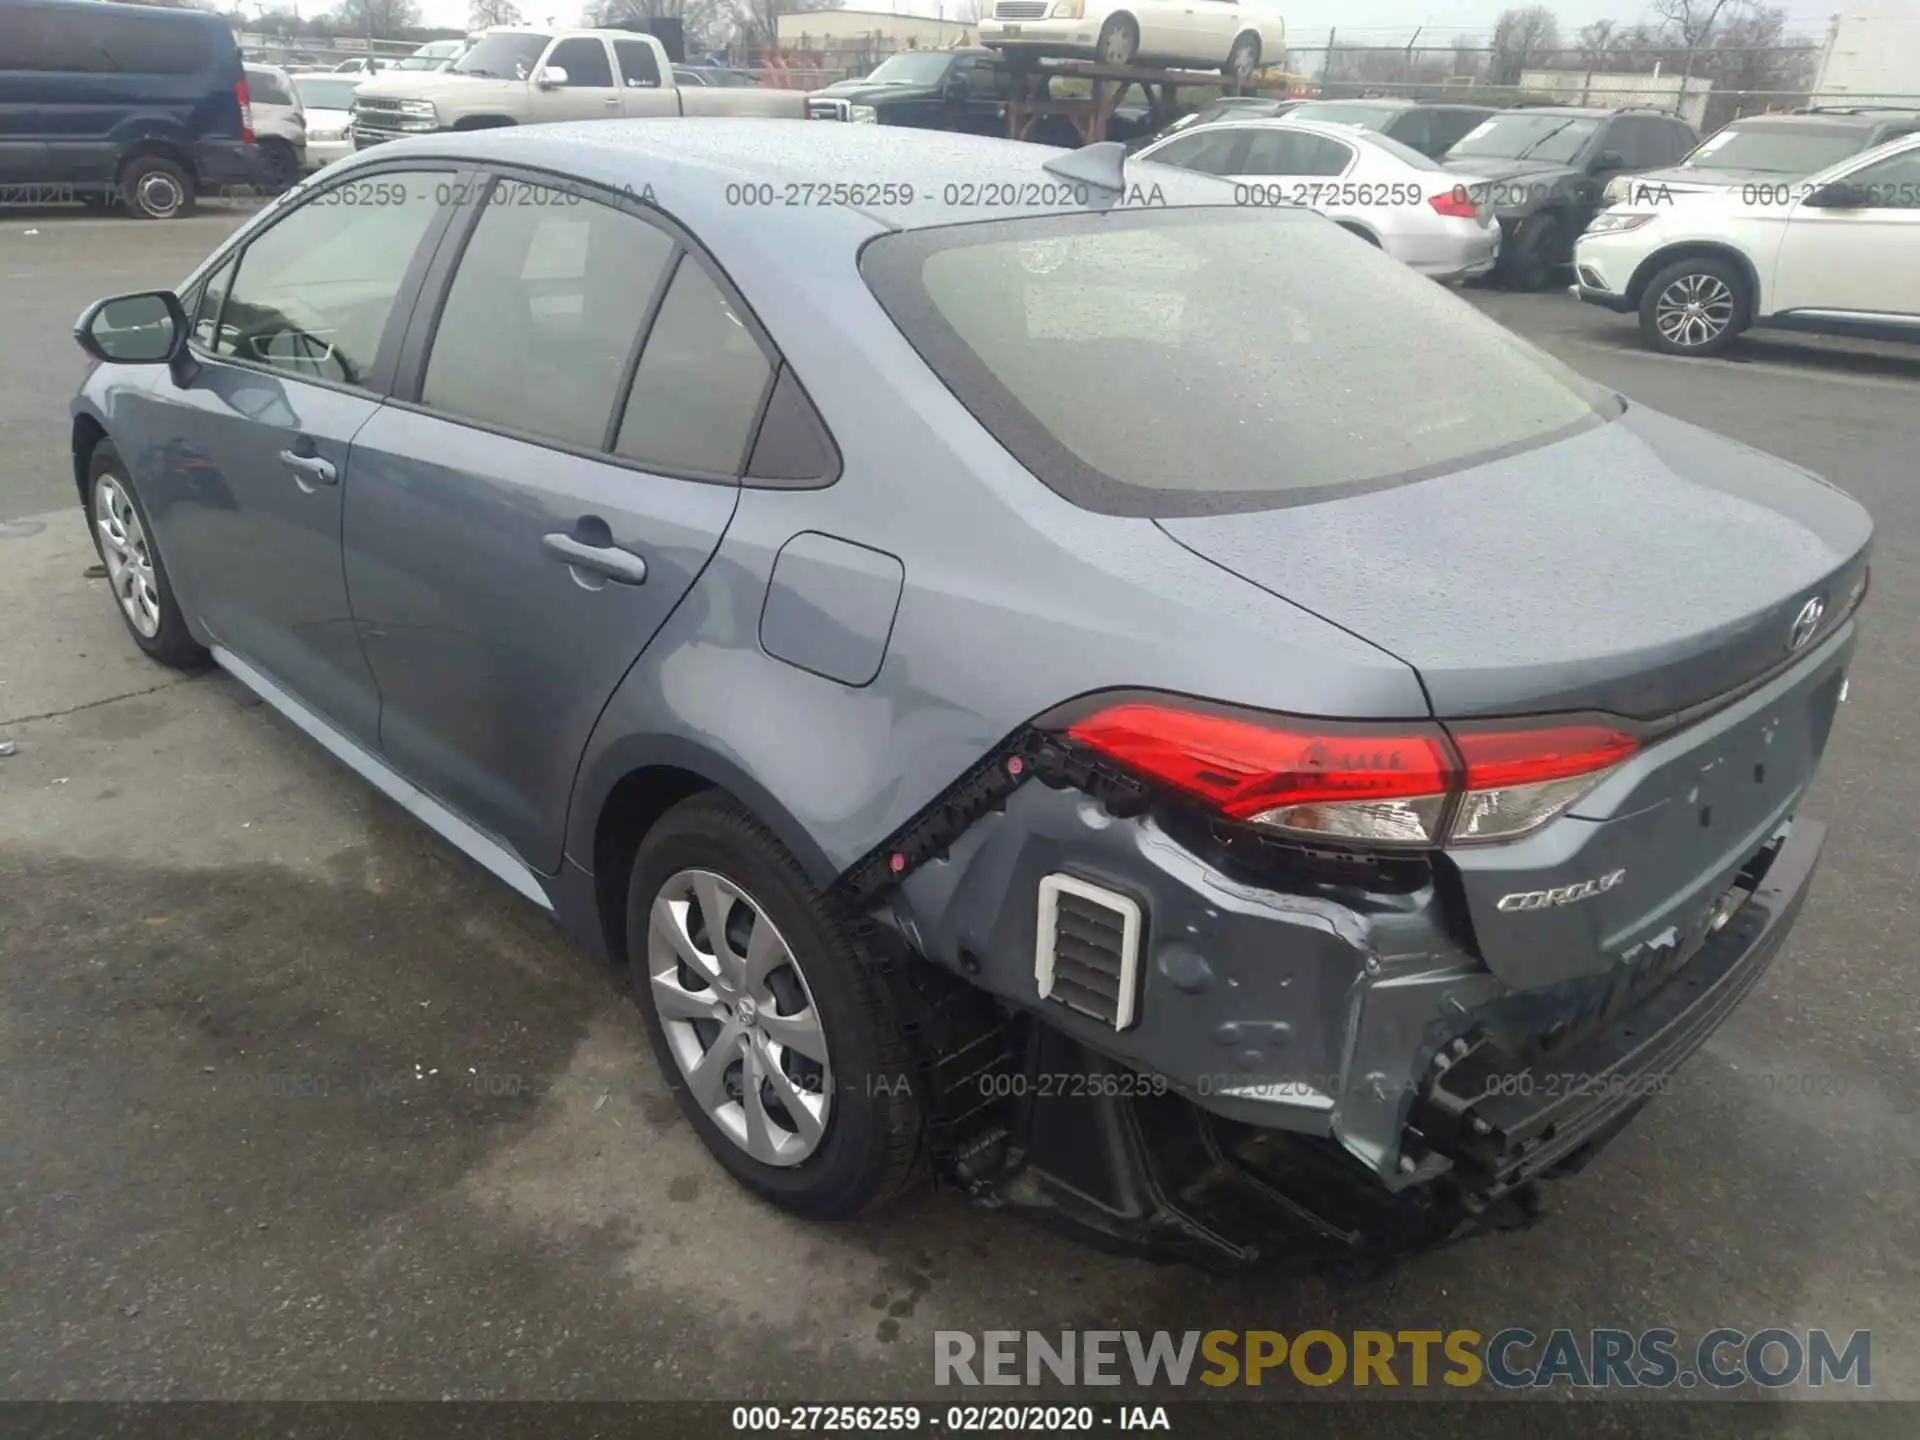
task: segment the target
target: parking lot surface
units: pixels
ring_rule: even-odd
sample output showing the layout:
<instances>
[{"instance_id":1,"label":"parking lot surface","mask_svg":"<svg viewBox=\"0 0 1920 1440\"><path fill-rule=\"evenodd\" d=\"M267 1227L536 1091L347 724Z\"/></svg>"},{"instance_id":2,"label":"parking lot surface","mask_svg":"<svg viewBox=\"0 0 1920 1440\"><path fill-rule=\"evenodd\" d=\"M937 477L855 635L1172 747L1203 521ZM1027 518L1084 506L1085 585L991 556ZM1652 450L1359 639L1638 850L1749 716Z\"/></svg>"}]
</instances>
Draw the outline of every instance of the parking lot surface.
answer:
<instances>
[{"instance_id":1,"label":"parking lot surface","mask_svg":"<svg viewBox=\"0 0 1920 1440\"><path fill-rule=\"evenodd\" d=\"M0 1396L116 1398L583 1397L858 1399L932 1396L934 1330L1671 1327L1695 1335L1719 1325L1871 1329L1874 1396L1920 1400L1920 905L1912 807L1920 667L1909 641L1920 618L1920 351L1748 339L1726 361L1674 361L1638 350L1629 323L1559 296L1472 292L1470 301L1627 396L1822 472L1868 505L1880 529L1867 631L1811 811L1834 827L1820 880L1784 957L1673 1085L1584 1175L1551 1188L1546 1224L1429 1254L1383 1280L1341 1288L1318 1279L1220 1278L1111 1258L929 1191L857 1226L810 1227L773 1212L729 1183L679 1118L619 984L511 893L375 794L222 674L182 678L138 657L105 594L74 498L64 407L84 364L67 332L95 295L176 283L238 218L216 211L174 224L0 212L0 486L0 739L18 746L0 767ZM1792 1420L1768 1410L1752 1431L1792 1433Z\"/></svg>"}]
</instances>

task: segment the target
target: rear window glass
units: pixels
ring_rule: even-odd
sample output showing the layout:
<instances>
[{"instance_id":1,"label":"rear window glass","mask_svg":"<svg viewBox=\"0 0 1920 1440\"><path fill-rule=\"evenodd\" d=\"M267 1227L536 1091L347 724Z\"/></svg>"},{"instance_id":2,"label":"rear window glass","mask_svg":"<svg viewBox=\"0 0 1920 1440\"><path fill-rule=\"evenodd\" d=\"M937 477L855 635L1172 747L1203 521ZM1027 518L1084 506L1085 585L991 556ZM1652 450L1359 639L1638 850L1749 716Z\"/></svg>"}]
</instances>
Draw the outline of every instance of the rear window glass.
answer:
<instances>
[{"instance_id":1,"label":"rear window glass","mask_svg":"<svg viewBox=\"0 0 1920 1440\"><path fill-rule=\"evenodd\" d=\"M1070 501L1108 514L1171 515L1271 508L1444 472L1546 443L1612 418L1619 403L1427 279L1310 214L1200 207L1049 217L911 231L877 238L862 251L862 272L888 314L961 402L1026 467Z\"/></svg>"},{"instance_id":2,"label":"rear window glass","mask_svg":"<svg viewBox=\"0 0 1920 1440\"><path fill-rule=\"evenodd\" d=\"M250 101L271 105L291 106L296 102L276 74L259 69L249 68L245 71Z\"/></svg>"}]
</instances>

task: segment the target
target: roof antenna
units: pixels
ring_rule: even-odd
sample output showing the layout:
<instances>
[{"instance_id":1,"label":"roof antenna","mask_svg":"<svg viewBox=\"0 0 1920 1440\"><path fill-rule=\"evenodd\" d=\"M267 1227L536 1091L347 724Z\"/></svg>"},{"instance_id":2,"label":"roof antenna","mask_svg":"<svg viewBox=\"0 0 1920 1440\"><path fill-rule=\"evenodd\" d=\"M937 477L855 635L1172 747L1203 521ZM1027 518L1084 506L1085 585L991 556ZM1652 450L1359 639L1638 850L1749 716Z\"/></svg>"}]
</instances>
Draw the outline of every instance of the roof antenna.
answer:
<instances>
[{"instance_id":1,"label":"roof antenna","mask_svg":"<svg viewBox=\"0 0 1920 1440\"><path fill-rule=\"evenodd\" d=\"M1047 171L1065 178L1119 193L1125 193L1126 183L1123 168L1127 153L1124 143L1116 141L1103 141L1086 145L1047 161L1043 167Z\"/></svg>"}]
</instances>

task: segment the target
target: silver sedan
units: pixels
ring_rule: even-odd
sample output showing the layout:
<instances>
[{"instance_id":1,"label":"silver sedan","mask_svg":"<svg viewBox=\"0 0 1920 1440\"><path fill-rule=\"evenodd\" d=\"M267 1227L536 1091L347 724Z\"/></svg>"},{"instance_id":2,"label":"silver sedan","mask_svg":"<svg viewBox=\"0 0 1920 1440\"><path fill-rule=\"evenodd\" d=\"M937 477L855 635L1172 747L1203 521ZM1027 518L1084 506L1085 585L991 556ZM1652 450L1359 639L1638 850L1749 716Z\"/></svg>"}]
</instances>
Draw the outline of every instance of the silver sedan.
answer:
<instances>
[{"instance_id":1,"label":"silver sedan","mask_svg":"<svg viewBox=\"0 0 1920 1440\"><path fill-rule=\"evenodd\" d=\"M1200 124L1140 150L1137 159L1218 176L1233 183L1236 205L1313 208L1432 279L1454 282L1492 270L1501 234L1484 195L1474 190L1472 178L1452 174L1435 161L1388 137L1347 125L1287 118L1246 118Z\"/></svg>"}]
</instances>

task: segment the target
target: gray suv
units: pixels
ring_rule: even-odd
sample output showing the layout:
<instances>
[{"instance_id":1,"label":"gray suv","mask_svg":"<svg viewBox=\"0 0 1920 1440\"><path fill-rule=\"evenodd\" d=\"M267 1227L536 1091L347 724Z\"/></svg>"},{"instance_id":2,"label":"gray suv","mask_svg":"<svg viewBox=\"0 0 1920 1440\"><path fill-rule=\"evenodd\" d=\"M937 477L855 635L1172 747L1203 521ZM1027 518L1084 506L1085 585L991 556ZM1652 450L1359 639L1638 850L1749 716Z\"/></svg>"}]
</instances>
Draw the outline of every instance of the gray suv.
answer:
<instances>
[{"instance_id":1,"label":"gray suv","mask_svg":"<svg viewBox=\"0 0 1920 1440\"><path fill-rule=\"evenodd\" d=\"M177 289L98 302L75 332L96 362L72 404L73 478L134 644L163 665L219 664L366 780L627 971L666 1079L718 1162L767 1199L807 1217L857 1215L930 1170L970 1193L1130 1247L1226 1265L1264 1256L1385 1256L1532 1210L1540 1180L1579 1167L1756 984L1809 891L1823 830L1795 816L1825 745L1852 659L1872 525L1853 500L1792 466L1619 400L1309 210L1236 208L1217 182L1126 160L1118 143L1065 152L936 132L707 119L549 126L397 141L329 168L238 231ZM919 177L830 204L740 204L870 174Z\"/></svg>"}]
</instances>

